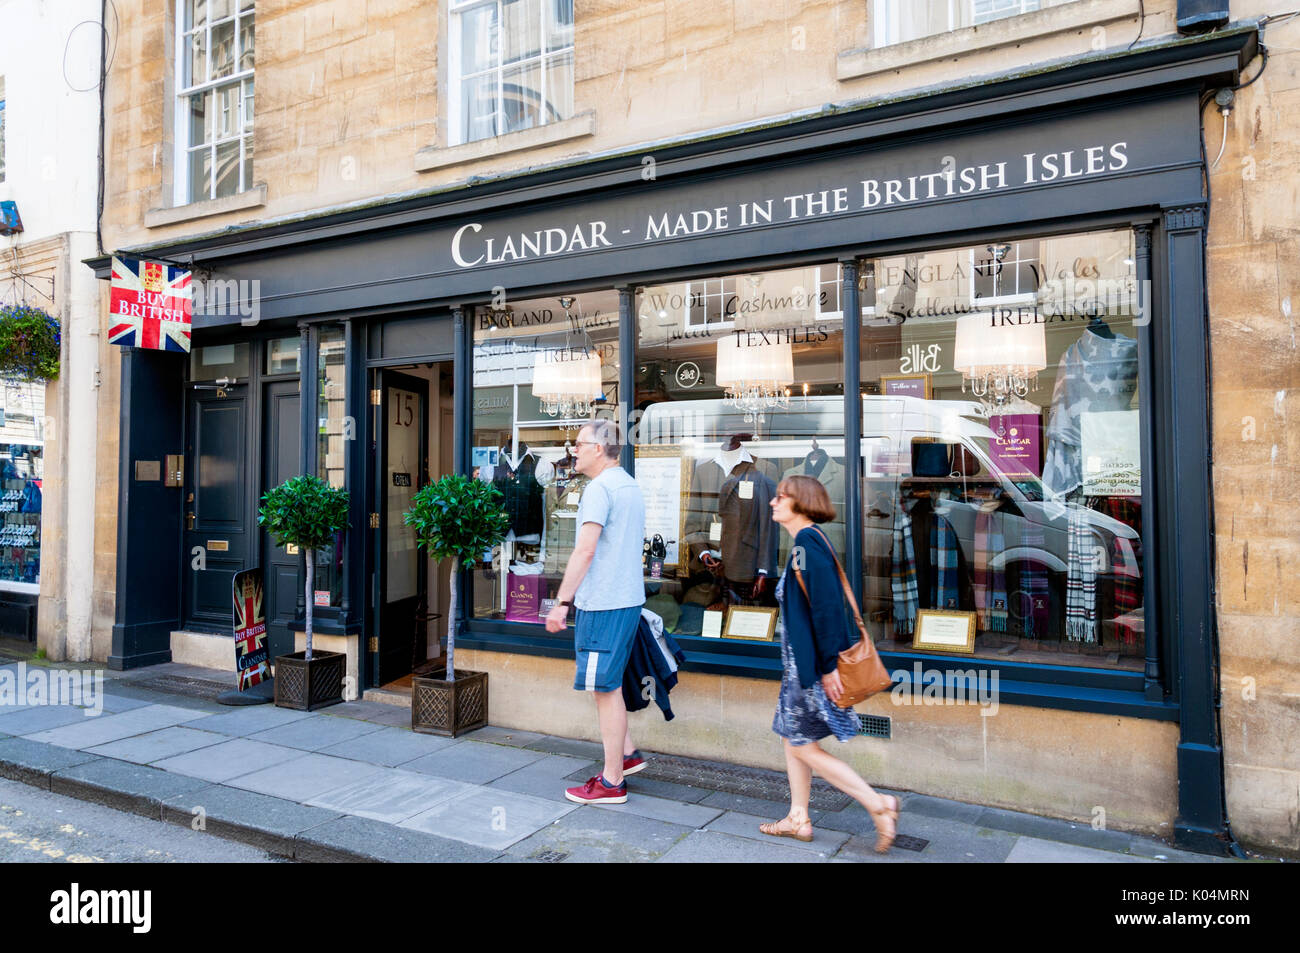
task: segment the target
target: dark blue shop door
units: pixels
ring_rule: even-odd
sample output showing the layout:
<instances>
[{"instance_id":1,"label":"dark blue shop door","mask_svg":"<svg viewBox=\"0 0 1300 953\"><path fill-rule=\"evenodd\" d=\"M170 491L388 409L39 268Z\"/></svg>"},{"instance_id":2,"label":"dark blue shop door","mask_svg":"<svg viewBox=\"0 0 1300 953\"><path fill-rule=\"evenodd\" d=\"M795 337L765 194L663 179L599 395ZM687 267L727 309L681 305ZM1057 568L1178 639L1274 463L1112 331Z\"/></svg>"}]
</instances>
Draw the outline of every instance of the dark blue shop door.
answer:
<instances>
[{"instance_id":1,"label":"dark blue shop door","mask_svg":"<svg viewBox=\"0 0 1300 953\"><path fill-rule=\"evenodd\" d=\"M264 385L263 418L263 462L260 494L299 474L300 402L298 380L273 382ZM295 651L291 625L298 613L298 606L304 595L300 579L301 557L276 544L270 534L263 531L260 552L263 571L265 608L271 659Z\"/></svg>"},{"instance_id":2,"label":"dark blue shop door","mask_svg":"<svg viewBox=\"0 0 1300 953\"><path fill-rule=\"evenodd\" d=\"M251 566L247 465L248 427L248 399L243 387L227 391L191 390L188 396L187 470L184 513L183 615L185 627L205 631L232 631L232 583L234 574Z\"/></svg>"}]
</instances>

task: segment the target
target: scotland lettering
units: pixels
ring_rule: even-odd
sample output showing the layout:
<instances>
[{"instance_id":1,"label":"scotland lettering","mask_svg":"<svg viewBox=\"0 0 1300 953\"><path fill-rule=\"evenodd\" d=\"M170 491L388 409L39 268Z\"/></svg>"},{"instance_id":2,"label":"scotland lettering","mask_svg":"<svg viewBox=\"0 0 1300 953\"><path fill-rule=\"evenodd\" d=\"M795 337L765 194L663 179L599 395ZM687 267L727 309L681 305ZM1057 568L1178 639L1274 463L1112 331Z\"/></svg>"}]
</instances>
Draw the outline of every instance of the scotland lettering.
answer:
<instances>
[{"instance_id":1,"label":"scotland lettering","mask_svg":"<svg viewBox=\"0 0 1300 953\"><path fill-rule=\"evenodd\" d=\"M948 159L938 165L909 175L864 177L858 180L780 196L757 196L734 203L700 208L657 209L644 214L640 221L612 222L603 219L571 224L558 224L498 235L487 233L482 222L469 222L456 229L450 241L451 258L460 269L539 260L638 244L654 243L856 212L869 212L916 203L953 200L1001 191L1119 173L1129 166L1128 142L1117 142L1051 152L1025 152L1017 158L960 165Z\"/></svg>"}]
</instances>

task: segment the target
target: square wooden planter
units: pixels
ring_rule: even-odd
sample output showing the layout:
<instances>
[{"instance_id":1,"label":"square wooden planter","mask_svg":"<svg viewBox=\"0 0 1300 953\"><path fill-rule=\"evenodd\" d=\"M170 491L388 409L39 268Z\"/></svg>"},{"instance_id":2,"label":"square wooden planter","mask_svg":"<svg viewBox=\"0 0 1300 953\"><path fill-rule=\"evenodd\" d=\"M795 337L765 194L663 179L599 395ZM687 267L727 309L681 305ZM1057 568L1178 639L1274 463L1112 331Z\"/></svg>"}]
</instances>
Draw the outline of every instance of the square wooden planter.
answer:
<instances>
[{"instance_id":1,"label":"square wooden planter","mask_svg":"<svg viewBox=\"0 0 1300 953\"><path fill-rule=\"evenodd\" d=\"M445 668L426 677L414 677L412 683L411 726L413 731L452 737L485 726L488 722L488 672L458 670L454 682L444 681Z\"/></svg>"},{"instance_id":2,"label":"square wooden planter","mask_svg":"<svg viewBox=\"0 0 1300 953\"><path fill-rule=\"evenodd\" d=\"M346 655L342 653L314 650L312 659L308 662L303 651L277 656L274 683L274 702L276 706L305 711L310 711L341 703L343 699L343 689L346 666Z\"/></svg>"}]
</instances>

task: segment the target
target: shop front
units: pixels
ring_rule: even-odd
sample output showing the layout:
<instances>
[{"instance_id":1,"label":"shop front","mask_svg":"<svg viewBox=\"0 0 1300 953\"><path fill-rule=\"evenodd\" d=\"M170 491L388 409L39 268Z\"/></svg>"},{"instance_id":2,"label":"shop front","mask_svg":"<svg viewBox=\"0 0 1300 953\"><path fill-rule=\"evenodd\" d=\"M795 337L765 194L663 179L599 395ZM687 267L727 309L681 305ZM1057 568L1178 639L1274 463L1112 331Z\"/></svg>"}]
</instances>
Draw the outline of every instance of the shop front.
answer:
<instances>
[{"instance_id":1,"label":"shop front","mask_svg":"<svg viewBox=\"0 0 1300 953\"><path fill-rule=\"evenodd\" d=\"M537 731L592 736L596 724L586 699L568 690L573 638L542 626L573 546L584 479L571 468L576 429L597 415L618 421L627 437L622 461L646 493L645 600L688 653L673 723L637 725L648 749L779 767L780 750L768 730L780 666L776 594L790 548L767 516L778 483L792 474L820 480L838 510L826 527L899 690L862 706L871 740L853 748L858 768L885 785L1087 820L1100 808L1119 827L1175 827L1186 845L1215 847L1225 828L1215 697L1206 384L1205 217L1198 98L1208 85L1233 83L1255 37L1242 31L923 98L843 110L487 182L469 189L213 236L153 251L261 285L257 326L211 313L198 317L189 369L158 355L126 354L123 379L123 486L115 663L130 667L164 657L171 630L192 625L226 582L193 570L190 553L242 532L221 573L259 562L283 590L273 598L286 647L301 609L294 554L271 552L254 525L255 495L293 471L316 472L352 493L352 526L318 559L317 626L348 648L358 691L392 684L437 655L446 581L416 550L400 515L421 482L454 470L497 485L510 520L506 540L465 571L460 664L492 673L492 722ZM168 490L127 480L132 458L176 452L183 439L191 485ZM160 559L179 595L140 595L146 557L171 535L176 554ZM162 394L183 394L185 411L149 412Z\"/></svg>"}]
</instances>

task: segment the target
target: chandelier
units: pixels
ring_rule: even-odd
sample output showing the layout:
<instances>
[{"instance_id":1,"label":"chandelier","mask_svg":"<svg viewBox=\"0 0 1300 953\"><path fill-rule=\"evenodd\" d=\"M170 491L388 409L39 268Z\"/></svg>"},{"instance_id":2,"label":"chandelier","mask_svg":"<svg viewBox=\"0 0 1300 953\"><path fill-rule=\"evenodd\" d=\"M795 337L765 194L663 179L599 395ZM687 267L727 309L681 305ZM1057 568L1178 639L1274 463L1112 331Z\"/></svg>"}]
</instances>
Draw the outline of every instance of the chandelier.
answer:
<instances>
[{"instance_id":1,"label":"chandelier","mask_svg":"<svg viewBox=\"0 0 1300 953\"><path fill-rule=\"evenodd\" d=\"M580 346L570 346L567 336L563 347L539 349L534 360L532 394L540 400L542 411L548 415L566 418L590 418L602 396L602 366L599 354L589 341ZM569 296L558 299L566 312L566 322L574 299Z\"/></svg>"},{"instance_id":2,"label":"chandelier","mask_svg":"<svg viewBox=\"0 0 1300 953\"><path fill-rule=\"evenodd\" d=\"M1036 389L1038 372L1046 368L1046 347L1044 326L1038 323L994 325L990 313L963 314L957 321L955 345L954 369L962 374L962 389L965 394L968 385L973 394L988 405L1001 405L1016 397L1024 398L1031 389Z\"/></svg>"},{"instance_id":3,"label":"chandelier","mask_svg":"<svg viewBox=\"0 0 1300 953\"><path fill-rule=\"evenodd\" d=\"M742 332L719 339L717 345L716 382L727 393L724 401L745 413L746 422L762 421L765 411L788 409L790 400L790 386L794 381L792 348L789 342L748 345L744 342L747 336Z\"/></svg>"}]
</instances>

